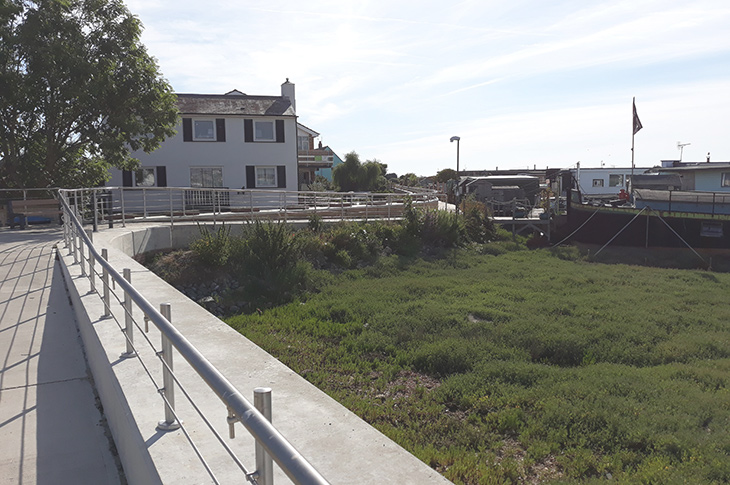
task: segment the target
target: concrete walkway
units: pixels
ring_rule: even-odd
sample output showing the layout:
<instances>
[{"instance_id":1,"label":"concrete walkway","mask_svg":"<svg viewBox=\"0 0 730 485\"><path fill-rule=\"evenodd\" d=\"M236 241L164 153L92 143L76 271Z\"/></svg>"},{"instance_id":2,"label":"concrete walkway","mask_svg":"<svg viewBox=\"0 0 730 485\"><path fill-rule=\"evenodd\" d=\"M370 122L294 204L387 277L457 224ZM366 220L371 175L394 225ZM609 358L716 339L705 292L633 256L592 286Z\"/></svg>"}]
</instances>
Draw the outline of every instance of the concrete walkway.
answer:
<instances>
[{"instance_id":1,"label":"concrete walkway","mask_svg":"<svg viewBox=\"0 0 730 485\"><path fill-rule=\"evenodd\" d=\"M91 377L88 371L75 319L58 265L54 245L63 238L59 228L30 229L23 231L0 229L0 357L2 364L0 375L0 484L116 484L123 483L97 402Z\"/></svg>"}]
</instances>

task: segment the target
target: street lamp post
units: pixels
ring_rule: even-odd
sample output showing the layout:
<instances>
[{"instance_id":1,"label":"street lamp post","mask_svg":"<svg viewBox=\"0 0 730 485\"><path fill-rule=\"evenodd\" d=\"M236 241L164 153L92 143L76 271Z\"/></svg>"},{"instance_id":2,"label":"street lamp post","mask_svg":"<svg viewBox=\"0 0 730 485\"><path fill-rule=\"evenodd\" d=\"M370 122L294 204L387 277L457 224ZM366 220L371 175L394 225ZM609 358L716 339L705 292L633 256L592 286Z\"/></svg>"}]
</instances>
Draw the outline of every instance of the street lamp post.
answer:
<instances>
[{"instance_id":1,"label":"street lamp post","mask_svg":"<svg viewBox=\"0 0 730 485\"><path fill-rule=\"evenodd\" d=\"M458 214L459 209L458 192L460 183L459 168L459 148L460 136L451 136L450 142L457 141L457 149L456 168L456 172L457 184L455 192L456 212Z\"/></svg>"}]
</instances>

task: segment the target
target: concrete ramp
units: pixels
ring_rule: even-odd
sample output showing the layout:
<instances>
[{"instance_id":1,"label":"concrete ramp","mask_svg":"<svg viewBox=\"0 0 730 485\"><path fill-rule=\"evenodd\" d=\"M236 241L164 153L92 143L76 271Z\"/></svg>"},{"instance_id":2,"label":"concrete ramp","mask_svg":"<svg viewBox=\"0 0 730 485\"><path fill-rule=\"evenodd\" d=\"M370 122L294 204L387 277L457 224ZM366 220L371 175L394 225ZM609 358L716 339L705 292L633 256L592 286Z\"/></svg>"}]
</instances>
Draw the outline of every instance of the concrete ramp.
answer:
<instances>
[{"instance_id":1,"label":"concrete ramp","mask_svg":"<svg viewBox=\"0 0 730 485\"><path fill-rule=\"evenodd\" d=\"M60 229L30 229L14 231L0 229L0 356L3 364L0 373L0 484L121 484L119 467L112 452L113 445L98 405L93 386L93 381L88 370L74 316L55 255L54 245L62 238Z\"/></svg>"}]
</instances>

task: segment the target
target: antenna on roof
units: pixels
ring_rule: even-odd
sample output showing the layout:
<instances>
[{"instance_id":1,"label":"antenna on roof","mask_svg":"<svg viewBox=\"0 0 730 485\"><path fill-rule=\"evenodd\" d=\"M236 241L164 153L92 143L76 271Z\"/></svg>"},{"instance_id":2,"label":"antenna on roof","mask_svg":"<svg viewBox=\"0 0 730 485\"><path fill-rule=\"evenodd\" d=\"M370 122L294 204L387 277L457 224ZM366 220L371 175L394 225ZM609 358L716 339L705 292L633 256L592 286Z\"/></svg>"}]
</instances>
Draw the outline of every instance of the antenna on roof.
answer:
<instances>
[{"instance_id":1,"label":"antenna on roof","mask_svg":"<svg viewBox=\"0 0 730 485\"><path fill-rule=\"evenodd\" d=\"M691 145L691 143L684 143L684 144L678 141L677 143L677 147L680 151L680 157L679 161L681 162L682 161L683 149L686 146Z\"/></svg>"}]
</instances>

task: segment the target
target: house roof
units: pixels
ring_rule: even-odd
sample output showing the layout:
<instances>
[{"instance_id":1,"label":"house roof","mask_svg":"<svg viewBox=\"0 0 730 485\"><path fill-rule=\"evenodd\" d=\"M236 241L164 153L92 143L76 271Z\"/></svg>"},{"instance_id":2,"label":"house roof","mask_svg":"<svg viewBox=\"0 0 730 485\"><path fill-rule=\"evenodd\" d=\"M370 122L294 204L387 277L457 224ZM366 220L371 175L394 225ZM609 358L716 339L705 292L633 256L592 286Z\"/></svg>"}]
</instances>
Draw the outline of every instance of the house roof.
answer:
<instances>
[{"instance_id":1,"label":"house roof","mask_svg":"<svg viewBox=\"0 0 730 485\"><path fill-rule=\"evenodd\" d=\"M281 96L265 96L245 95L235 90L223 95L199 94L177 94L178 99L177 104L182 115L224 115L269 116L296 116L289 98Z\"/></svg>"},{"instance_id":2,"label":"house roof","mask_svg":"<svg viewBox=\"0 0 730 485\"><path fill-rule=\"evenodd\" d=\"M700 162L695 165L688 165L676 167L658 167L652 170L658 172L689 172L703 170L701 171L710 170L726 170L730 169L730 162Z\"/></svg>"},{"instance_id":3,"label":"house roof","mask_svg":"<svg viewBox=\"0 0 730 485\"><path fill-rule=\"evenodd\" d=\"M321 134L317 132L300 123L296 123L298 128L314 137L316 137L320 135Z\"/></svg>"}]
</instances>

